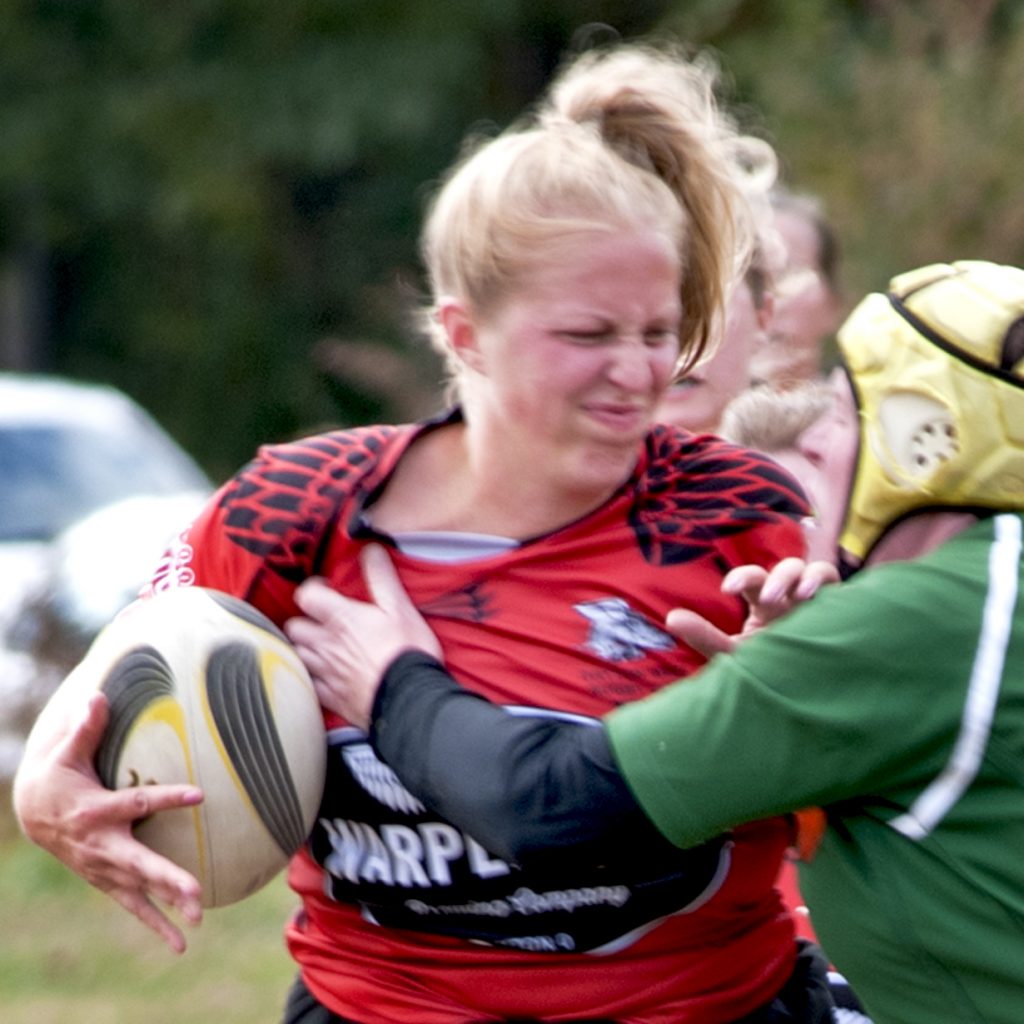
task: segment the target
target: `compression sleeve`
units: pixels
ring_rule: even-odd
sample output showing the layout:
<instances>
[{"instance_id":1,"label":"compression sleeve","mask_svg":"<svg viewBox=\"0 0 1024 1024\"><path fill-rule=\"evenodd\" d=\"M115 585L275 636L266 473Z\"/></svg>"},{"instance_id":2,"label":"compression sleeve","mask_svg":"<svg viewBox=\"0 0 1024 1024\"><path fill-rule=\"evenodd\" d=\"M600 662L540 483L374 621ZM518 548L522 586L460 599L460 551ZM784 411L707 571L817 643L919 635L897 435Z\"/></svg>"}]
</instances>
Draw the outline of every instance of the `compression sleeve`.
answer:
<instances>
[{"instance_id":1,"label":"compression sleeve","mask_svg":"<svg viewBox=\"0 0 1024 1024\"><path fill-rule=\"evenodd\" d=\"M631 794L617 768L602 724L538 717L519 717L460 687L437 660L421 651L404 652L391 663L375 698L370 733L372 745L413 794L500 857L522 867L537 866L549 871L585 863L608 865L634 863L639 849L648 857L679 852L646 817Z\"/></svg>"}]
</instances>

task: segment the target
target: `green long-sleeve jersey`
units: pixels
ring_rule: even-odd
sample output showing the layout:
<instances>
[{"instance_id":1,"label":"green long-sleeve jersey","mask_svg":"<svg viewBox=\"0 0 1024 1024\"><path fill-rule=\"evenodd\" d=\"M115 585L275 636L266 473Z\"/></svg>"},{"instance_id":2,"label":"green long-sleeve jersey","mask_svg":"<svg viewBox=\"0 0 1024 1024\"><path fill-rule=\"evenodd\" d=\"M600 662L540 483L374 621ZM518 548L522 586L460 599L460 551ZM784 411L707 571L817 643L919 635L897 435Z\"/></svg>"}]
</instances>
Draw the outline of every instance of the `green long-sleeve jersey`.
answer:
<instances>
[{"instance_id":1,"label":"green long-sleeve jersey","mask_svg":"<svg viewBox=\"0 0 1024 1024\"><path fill-rule=\"evenodd\" d=\"M742 822L812 805L825 807L829 826L814 858L801 869L801 886L819 937L880 1024L1019 1023L1024 1017L1024 599L1020 598L1022 516L1000 515L982 520L922 559L879 566L824 592L783 621L744 643L733 656L714 659L695 680L676 683L648 700L618 709L605 720L617 765L645 812L671 841L687 847Z\"/></svg>"}]
</instances>

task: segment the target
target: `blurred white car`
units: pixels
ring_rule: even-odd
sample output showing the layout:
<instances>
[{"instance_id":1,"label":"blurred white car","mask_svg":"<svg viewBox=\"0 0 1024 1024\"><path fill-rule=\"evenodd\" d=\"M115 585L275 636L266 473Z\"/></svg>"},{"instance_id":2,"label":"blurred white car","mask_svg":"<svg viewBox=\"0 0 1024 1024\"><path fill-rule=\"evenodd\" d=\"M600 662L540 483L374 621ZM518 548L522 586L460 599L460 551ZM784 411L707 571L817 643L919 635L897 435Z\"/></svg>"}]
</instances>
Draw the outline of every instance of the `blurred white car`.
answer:
<instances>
[{"instance_id":1,"label":"blurred white car","mask_svg":"<svg viewBox=\"0 0 1024 1024\"><path fill-rule=\"evenodd\" d=\"M12 772L26 726L66 663L145 581L170 538L187 523L213 486L202 470L140 406L115 388L50 377L0 372L0 779Z\"/></svg>"}]
</instances>

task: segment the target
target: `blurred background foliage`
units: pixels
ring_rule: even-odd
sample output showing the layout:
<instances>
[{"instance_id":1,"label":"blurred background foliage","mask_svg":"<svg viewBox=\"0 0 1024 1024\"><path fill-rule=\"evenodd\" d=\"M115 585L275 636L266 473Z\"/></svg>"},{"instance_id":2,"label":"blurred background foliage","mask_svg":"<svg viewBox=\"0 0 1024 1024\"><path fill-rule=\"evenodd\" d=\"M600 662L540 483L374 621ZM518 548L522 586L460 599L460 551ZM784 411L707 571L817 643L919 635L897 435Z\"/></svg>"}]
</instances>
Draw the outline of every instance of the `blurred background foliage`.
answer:
<instances>
[{"instance_id":1,"label":"blurred background foliage","mask_svg":"<svg viewBox=\"0 0 1024 1024\"><path fill-rule=\"evenodd\" d=\"M820 195L843 243L843 278L851 301L897 272L928 261L974 257L1024 264L1024 197L1019 182L1024 139L1024 0L445 0L296 0L270 5L247 0L8 0L0 9L0 368L43 369L116 384L143 403L219 480L249 458L258 444L331 425L407 418L437 407L439 368L410 326L420 283L415 238L429 185L452 161L468 128L493 131L507 124L540 90L567 48L610 37L670 36L716 51L726 73L727 96L743 123L777 145L789 185Z\"/></svg>"}]
</instances>

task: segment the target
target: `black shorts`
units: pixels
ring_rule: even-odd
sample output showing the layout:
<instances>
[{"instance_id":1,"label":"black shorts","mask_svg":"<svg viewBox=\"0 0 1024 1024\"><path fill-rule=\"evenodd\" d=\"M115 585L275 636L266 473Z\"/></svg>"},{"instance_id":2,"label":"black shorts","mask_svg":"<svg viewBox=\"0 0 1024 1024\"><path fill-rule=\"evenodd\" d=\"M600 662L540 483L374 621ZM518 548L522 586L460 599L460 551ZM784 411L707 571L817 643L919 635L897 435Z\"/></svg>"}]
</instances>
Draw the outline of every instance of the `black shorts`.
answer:
<instances>
[{"instance_id":1,"label":"black shorts","mask_svg":"<svg viewBox=\"0 0 1024 1024\"><path fill-rule=\"evenodd\" d=\"M796 965L792 974L784 987L770 1003L737 1021L733 1024L831 1024L833 1003L829 987L827 961L816 945L800 940ZM359 1022L335 1015L317 1001L299 976L289 992L282 1024L359 1024ZM542 1022L524 1018L508 1019L504 1024L542 1024ZM617 1024L611 1020L581 1019L573 1024Z\"/></svg>"}]
</instances>

